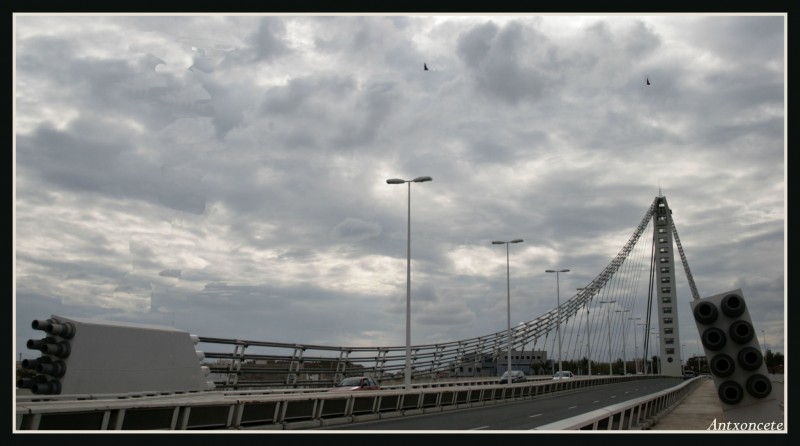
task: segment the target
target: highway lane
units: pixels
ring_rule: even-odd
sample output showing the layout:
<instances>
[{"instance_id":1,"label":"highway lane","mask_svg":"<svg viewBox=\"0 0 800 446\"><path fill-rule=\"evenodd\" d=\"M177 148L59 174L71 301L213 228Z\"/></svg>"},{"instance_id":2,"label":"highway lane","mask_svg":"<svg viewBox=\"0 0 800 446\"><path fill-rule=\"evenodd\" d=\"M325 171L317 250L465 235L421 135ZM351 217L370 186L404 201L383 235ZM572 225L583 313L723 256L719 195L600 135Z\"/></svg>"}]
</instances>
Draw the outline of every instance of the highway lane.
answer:
<instances>
[{"instance_id":1,"label":"highway lane","mask_svg":"<svg viewBox=\"0 0 800 446\"><path fill-rule=\"evenodd\" d=\"M384 431L388 430L405 431L456 431L479 430L486 431L529 430L546 424L647 395L676 386L683 382L681 378L663 378L613 384L597 388L581 390L572 393L542 397L522 401L442 412L408 416L342 425L317 430L335 430Z\"/></svg>"}]
</instances>

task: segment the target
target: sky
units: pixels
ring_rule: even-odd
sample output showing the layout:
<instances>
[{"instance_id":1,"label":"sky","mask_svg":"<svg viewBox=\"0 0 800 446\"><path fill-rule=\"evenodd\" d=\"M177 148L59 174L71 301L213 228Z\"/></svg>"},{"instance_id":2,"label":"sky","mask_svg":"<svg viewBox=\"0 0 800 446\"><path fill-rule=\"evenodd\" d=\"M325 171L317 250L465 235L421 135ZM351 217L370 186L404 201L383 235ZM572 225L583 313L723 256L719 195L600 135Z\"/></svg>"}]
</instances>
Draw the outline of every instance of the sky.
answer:
<instances>
[{"instance_id":1,"label":"sky","mask_svg":"<svg viewBox=\"0 0 800 446\"><path fill-rule=\"evenodd\" d=\"M411 344L446 342L504 331L509 310L514 324L538 318L594 279L624 247L657 194L665 195L701 298L741 288L762 345L786 353L786 26L786 14L596 14L386 14L93 15L14 14L14 358L37 357L24 342L44 336L30 322L54 315L173 326L199 336L337 346L399 346L405 343L409 209L411 216ZM693 355L699 338L690 310L691 293L681 267L676 286L682 342ZM391 185L386 179L431 176L431 182ZM523 242L505 247L490 243L520 238ZM557 283L545 269L563 269Z\"/></svg>"}]
</instances>

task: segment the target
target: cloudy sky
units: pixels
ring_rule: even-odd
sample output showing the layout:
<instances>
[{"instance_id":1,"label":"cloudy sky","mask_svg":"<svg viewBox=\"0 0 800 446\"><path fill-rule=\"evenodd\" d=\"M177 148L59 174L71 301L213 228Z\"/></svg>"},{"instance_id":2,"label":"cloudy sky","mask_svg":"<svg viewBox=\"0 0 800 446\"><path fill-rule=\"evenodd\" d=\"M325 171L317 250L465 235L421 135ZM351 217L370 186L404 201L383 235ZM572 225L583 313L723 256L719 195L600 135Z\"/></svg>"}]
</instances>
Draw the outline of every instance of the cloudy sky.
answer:
<instances>
[{"instance_id":1,"label":"cloudy sky","mask_svg":"<svg viewBox=\"0 0 800 446\"><path fill-rule=\"evenodd\" d=\"M25 340L43 336L30 328L31 321L57 315L168 325L202 336L343 346L405 345L408 186L386 184L387 179L432 176L433 181L411 185L412 344L424 344L476 337L504 330L507 324L506 249L490 241L525 239L509 249L513 323L528 321L555 307L555 279L545 269L572 269L560 277L560 297L565 300L601 272L627 242L660 190L667 199L701 298L741 288L757 330L770 349L784 352L786 293L786 15L330 15L15 15L14 247L16 351L24 357L38 356L24 347ZM690 291L681 267L677 283L682 341L694 355L698 334L690 313Z\"/></svg>"}]
</instances>

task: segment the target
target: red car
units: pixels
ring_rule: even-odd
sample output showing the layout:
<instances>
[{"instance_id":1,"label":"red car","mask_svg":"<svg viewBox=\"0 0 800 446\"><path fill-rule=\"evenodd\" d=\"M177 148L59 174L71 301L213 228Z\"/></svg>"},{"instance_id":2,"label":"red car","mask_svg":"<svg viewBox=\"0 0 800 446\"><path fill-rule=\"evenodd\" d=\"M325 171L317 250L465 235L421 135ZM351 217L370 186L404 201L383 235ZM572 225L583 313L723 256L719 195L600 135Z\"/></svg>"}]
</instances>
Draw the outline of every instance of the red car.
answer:
<instances>
[{"instance_id":1,"label":"red car","mask_svg":"<svg viewBox=\"0 0 800 446\"><path fill-rule=\"evenodd\" d=\"M332 391L346 391L369 390L381 390L381 388L373 378L364 376L360 376L358 377L349 377L345 378L335 385Z\"/></svg>"}]
</instances>

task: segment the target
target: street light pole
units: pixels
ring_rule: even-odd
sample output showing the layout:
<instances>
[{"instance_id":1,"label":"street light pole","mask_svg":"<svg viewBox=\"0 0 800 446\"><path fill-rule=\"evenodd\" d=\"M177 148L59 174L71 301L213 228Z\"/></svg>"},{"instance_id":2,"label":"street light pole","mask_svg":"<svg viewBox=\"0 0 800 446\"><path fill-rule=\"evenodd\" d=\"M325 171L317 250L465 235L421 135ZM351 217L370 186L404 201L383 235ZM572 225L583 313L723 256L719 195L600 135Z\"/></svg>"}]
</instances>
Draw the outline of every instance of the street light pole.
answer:
<instances>
[{"instance_id":1,"label":"street light pole","mask_svg":"<svg viewBox=\"0 0 800 446\"><path fill-rule=\"evenodd\" d=\"M586 306L587 319L586 330L587 345L588 367L588 376L592 376L591 369L591 355L590 338L591 340L590 331L589 305L587 301ZM584 290L584 288L577 288L578 291Z\"/></svg>"},{"instance_id":2,"label":"street light pole","mask_svg":"<svg viewBox=\"0 0 800 446\"><path fill-rule=\"evenodd\" d=\"M623 370L623 375L627 375L626 351L626 324L623 323L622 332L623 330L622 337L623 335L622 344L622 348ZM617 310L614 312L621 313L626 313L630 312L629 308L628 310Z\"/></svg>"},{"instance_id":3,"label":"street light pole","mask_svg":"<svg viewBox=\"0 0 800 446\"><path fill-rule=\"evenodd\" d=\"M410 230L411 222L411 201L410 197L411 191L411 182L423 182L432 181L432 177L426 176L422 177L418 177L412 180L394 179L386 179L387 184L401 184L408 183L408 212L407 235L407 284L406 319L406 346L404 384L405 390L411 390L411 349L410 322L411 312L410 308L411 304L410 293L410 260L411 234Z\"/></svg>"},{"instance_id":4,"label":"street light pole","mask_svg":"<svg viewBox=\"0 0 800 446\"><path fill-rule=\"evenodd\" d=\"M607 309L607 321L608 333L609 355L609 375L613 375L612 368L612 350L611 343L610 320L610 309ZM603 304L607 303L611 304L617 302L614 300L607 301L599 301L599 303Z\"/></svg>"},{"instance_id":5,"label":"street light pole","mask_svg":"<svg viewBox=\"0 0 800 446\"><path fill-rule=\"evenodd\" d=\"M557 281L557 330L559 346L559 377L562 370L562 343L560 330L561 314L560 301L559 278L559 273L565 272L569 272L569 269L563 269L559 270L546 270L545 273L556 273Z\"/></svg>"},{"instance_id":6,"label":"street light pole","mask_svg":"<svg viewBox=\"0 0 800 446\"><path fill-rule=\"evenodd\" d=\"M512 368L511 351L512 344L511 340L512 338L511 334L510 299L510 277L509 244L523 242L522 238L509 241L493 241L492 244L505 244L507 249L507 328L508 332L507 337L508 337L507 342L507 382L510 386L512 383L512 379L511 372Z\"/></svg>"}]
</instances>

